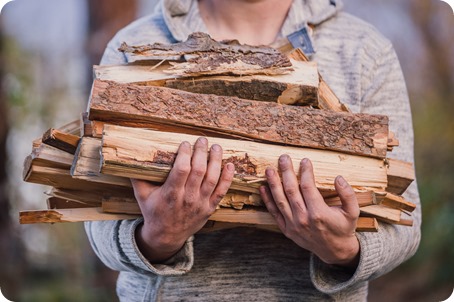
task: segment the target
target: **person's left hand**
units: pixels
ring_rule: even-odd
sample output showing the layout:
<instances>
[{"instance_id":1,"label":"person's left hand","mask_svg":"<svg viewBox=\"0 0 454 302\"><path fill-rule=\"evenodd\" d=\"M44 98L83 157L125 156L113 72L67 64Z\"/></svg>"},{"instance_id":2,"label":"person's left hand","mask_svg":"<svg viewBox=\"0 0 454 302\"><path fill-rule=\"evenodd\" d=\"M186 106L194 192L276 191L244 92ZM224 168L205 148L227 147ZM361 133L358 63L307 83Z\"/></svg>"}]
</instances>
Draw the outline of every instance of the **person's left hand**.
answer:
<instances>
[{"instance_id":1,"label":"person's left hand","mask_svg":"<svg viewBox=\"0 0 454 302\"><path fill-rule=\"evenodd\" d=\"M272 214L283 234L295 242L299 246L312 252L326 263L340 265L355 268L359 260L360 246L355 234L356 224L359 214L359 208L355 193L343 177L339 176L335 179L335 187L342 202L342 207L329 207L316 187L312 163L307 159L303 159L300 166L301 174L299 183L295 174L292 162L288 155L282 155L279 159L279 167L282 177L282 182L277 172L272 168L267 168L266 175L269 187L263 186L260 189L261 196L268 210Z\"/></svg>"}]
</instances>

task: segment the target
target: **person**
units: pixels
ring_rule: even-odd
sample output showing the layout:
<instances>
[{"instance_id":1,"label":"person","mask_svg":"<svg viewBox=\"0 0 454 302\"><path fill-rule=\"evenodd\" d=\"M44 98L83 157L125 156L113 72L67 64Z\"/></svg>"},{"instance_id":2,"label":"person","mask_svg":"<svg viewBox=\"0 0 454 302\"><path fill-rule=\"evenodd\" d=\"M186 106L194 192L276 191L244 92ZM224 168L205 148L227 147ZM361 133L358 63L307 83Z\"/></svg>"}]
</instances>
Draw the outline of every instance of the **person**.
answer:
<instances>
[{"instance_id":1,"label":"person","mask_svg":"<svg viewBox=\"0 0 454 302\"><path fill-rule=\"evenodd\" d=\"M269 167L265 172L269 186L260 188L261 196L283 233L270 232L253 228L237 228L197 234L230 186L234 172L231 164L221 167L222 146L213 145L208 152L209 138L200 138L195 142L181 142L173 168L164 184L157 186L145 181L132 180L134 191L144 218L133 220L87 222L86 231L94 251L107 266L120 272L117 282L117 293L120 301L231 301L235 300L258 301L363 301L367 299L369 281L390 271L414 254L419 244L421 215L416 180L403 195L417 205L412 227L381 223L377 233L355 233L355 225L360 212L351 187L341 175L337 177L334 184L342 201L340 208L327 208L314 183L313 169L310 159L301 160L301 181L297 180L289 157L284 154L279 158L279 172ZM342 1L336 0L161 0L152 15L139 19L117 33L106 48L101 64L119 64L128 62L129 56L118 51L119 44L140 45L157 42L172 43L185 40L191 32L208 32L215 40L236 39L241 43L253 45L269 45L302 29L307 33L311 60L317 62L320 73L336 94L352 111L389 115L390 131L394 131L401 144L389 156L413 163L413 137L410 107L402 72L391 43L370 25L342 11Z\"/></svg>"}]
</instances>

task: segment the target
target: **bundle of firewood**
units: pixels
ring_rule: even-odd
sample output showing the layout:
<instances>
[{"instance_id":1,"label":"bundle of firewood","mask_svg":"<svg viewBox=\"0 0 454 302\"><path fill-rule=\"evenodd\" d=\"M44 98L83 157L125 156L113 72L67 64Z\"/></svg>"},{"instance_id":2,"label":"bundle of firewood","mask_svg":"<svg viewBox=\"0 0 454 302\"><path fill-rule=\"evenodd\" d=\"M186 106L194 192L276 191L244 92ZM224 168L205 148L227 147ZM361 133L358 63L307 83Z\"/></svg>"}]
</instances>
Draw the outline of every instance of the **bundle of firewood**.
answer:
<instances>
[{"instance_id":1,"label":"bundle of firewood","mask_svg":"<svg viewBox=\"0 0 454 302\"><path fill-rule=\"evenodd\" d=\"M20 212L20 223L132 219L141 215L129 178L143 179L158 183L164 182L172 166L179 144L183 141L195 142L199 136L207 136L210 144L219 144L224 148L223 163L234 163L235 173L231 188L206 226L208 230L244 225L276 230L275 221L265 209L257 189L266 183L264 172L269 165L277 168L278 157L282 154L289 154L297 168L302 158L309 158L313 163L317 186L329 206L340 206L340 200L334 188L334 178L340 173L354 188L361 211L357 231L373 231L378 229L377 219L387 223L412 225L411 214L416 206L400 196L414 179L412 164L387 158L387 154L399 143L388 127L388 117L381 115L352 113L339 101L320 76L316 64L309 62L299 50L284 54L272 48L241 45L234 41L216 42L205 34L193 33L185 42L169 45L159 44L136 46L123 45L120 49L131 63L123 65L94 66L94 80L87 112L78 120L62 127L49 129L41 138L34 141L32 153L26 158L24 166L24 181L51 186L46 210Z\"/></svg>"}]
</instances>

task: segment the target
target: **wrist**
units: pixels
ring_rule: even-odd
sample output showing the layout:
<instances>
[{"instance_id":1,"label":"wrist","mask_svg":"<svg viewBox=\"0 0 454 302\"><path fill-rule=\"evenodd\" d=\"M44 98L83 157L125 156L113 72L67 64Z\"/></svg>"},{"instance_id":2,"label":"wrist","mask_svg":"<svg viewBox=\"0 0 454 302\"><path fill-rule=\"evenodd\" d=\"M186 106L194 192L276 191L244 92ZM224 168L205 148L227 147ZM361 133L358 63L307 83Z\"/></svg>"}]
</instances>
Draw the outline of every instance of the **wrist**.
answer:
<instances>
[{"instance_id":1,"label":"wrist","mask_svg":"<svg viewBox=\"0 0 454 302\"><path fill-rule=\"evenodd\" d=\"M176 254L182 248L186 241L176 240L170 236L166 235L158 234L152 234L148 232L148 228L144 227L144 223L138 225L135 231L136 242L138 247L140 251L147 260L152 263L160 263L164 262Z\"/></svg>"},{"instance_id":2,"label":"wrist","mask_svg":"<svg viewBox=\"0 0 454 302\"><path fill-rule=\"evenodd\" d=\"M332 262L332 264L340 266L351 269L356 269L359 263L360 257L360 245L358 239L354 235L348 242L344 248L345 249L341 249L341 253L338 256L336 260Z\"/></svg>"}]
</instances>

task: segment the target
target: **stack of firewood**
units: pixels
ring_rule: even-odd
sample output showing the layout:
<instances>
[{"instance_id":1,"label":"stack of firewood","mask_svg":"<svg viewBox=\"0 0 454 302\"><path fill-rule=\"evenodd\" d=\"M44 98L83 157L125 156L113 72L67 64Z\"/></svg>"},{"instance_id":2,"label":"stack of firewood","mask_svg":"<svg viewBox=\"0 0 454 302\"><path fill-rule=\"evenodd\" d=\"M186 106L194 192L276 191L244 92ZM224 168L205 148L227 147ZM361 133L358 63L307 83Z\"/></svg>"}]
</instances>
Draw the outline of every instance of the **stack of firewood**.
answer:
<instances>
[{"instance_id":1,"label":"stack of firewood","mask_svg":"<svg viewBox=\"0 0 454 302\"><path fill-rule=\"evenodd\" d=\"M316 65L308 61L299 50L284 54L272 48L241 45L234 41L216 42L205 34L194 33L185 42L169 45L158 44L139 46L122 45L120 49L131 63L123 65L94 67L95 78L87 112L78 120L62 127L49 130L33 143L33 150L24 163L24 181L51 186L46 210L20 212L20 223L132 219L141 215L129 178L133 178L162 183L171 169L179 144L183 141L195 142L199 136L207 136L210 144L220 144L224 149L223 161L235 164L235 176L230 190L221 202L219 209L212 215L206 229L215 229L244 225L276 230L275 221L265 209L257 189L266 183L264 173L267 166L277 167L279 154L289 154L297 168L301 159L308 158L313 162L316 184L329 206L340 206L340 200L334 188L334 178L341 173L355 190L361 212L357 227L357 231L373 231L378 229L377 219L392 224L412 225L411 214L416 206L400 196L414 179L412 164L388 158L387 154L399 143L388 127L388 117L381 115L351 113L335 96L320 76Z\"/></svg>"}]
</instances>

